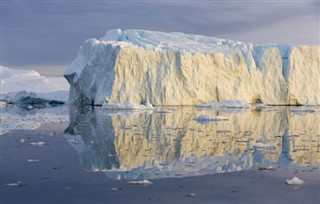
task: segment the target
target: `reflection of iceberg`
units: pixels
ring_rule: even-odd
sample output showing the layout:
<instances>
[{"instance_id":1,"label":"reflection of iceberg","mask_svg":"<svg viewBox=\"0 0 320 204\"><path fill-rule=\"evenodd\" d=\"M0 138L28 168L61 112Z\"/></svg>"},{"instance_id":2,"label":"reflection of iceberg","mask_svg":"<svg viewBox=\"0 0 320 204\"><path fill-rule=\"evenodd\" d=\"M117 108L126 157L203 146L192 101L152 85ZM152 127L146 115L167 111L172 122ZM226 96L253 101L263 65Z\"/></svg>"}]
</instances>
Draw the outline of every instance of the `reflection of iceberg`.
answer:
<instances>
[{"instance_id":1,"label":"reflection of iceberg","mask_svg":"<svg viewBox=\"0 0 320 204\"><path fill-rule=\"evenodd\" d=\"M66 132L66 137L78 153L80 162L87 171L103 171L112 178L141 179L148 178L179 177L210 174L224 172L237 171L251 168L254 165L268 165L274 163L281 165L286 165L287 158L294 163L304 163L319 164L318 158L309 152L314 150L314 147L304 152L295 150L295 146L307 145L312 146L317 145L317 136L320 132L318 125L320 121L320 116L310 114L303 116L298 116L304 118L289 117L291 113L284 108L280 108L276 111L260 112L253 110L240 113L228 113L211 110L198 110L190 107L168 114L151 113L150 111L132 111L128 114L124 111L118 112L98 109L92 110L86 107L79 110L74 107L70 111L70 125ZM228 121L203 125L193 120L198 114L206 114L227 117ZM277 144L275 148L259 150L250 147L259 142L267 144L273 143ZM303 130L303 126L296 130L296 123L301 123L302 119L310 122L308 127ZM297 130L309 135L311 143L301 136L292 137L292 135L298 134Z\"/></svg>"}]
</instances>

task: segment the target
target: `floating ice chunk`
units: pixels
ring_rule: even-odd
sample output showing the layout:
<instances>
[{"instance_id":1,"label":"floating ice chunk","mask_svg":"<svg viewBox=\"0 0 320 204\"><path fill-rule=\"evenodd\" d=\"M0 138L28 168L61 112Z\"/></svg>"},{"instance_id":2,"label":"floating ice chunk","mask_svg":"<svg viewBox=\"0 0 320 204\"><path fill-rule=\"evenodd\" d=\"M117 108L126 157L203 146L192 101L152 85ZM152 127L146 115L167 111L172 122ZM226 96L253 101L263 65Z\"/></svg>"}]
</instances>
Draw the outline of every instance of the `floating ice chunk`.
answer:
<instances>
[{"instance_id":1,"label":"floating ice chunk","mask_svg":"<svg viewBox=\"0 0 320 204\"><path fill-rule=\"evenodd\" d=\"M31 142L30 144L34 146L44 146L45 144L45 142Z\"/></svg>"},{"instance_id":2,"label":"floating ice chunk","mask_svg":"<svg viewBox=\"0 0 320 204\"><path fill-rule=\"evenodd\" d=\"M303 185L304 183L305 182L297 177L293 177L292 179L288 179L284 182L288 185Z\"/></svg>"},{"instance_id":3,"label":"floating ice chunk","mask_svg":"<svg viewBox=\"0 0 320 204\"><path fill-rule=\"evenodd\" d=\"M0 101L0 108L6 107L7 105L8 104L4 101Z\"/></svg>"},{"instance_id":4,"label":"floating ice chunk","mask_svg":"<svg viewBox=\"0 0 320 204\"><path fill-rule=\"evenodd\" d=\"M229 119L221 116L213 116L202 114L201 115L194 119L194 120L199 121L226 121Z\"/></svg>"},{"instance_id":5,"label":"floating ice chunk","mask_svg":"<svg viewBox=\"0 0 320 204\"><path fill-rule=\"evenodd\" d=\"M276 169L272 166L269 166L265 167L259 167L258 169L259 171L268 170L274 170Z\"/></svg>"},{"instance_id":6,"label":"floating ice chunk","mask_svg":"<svg viewBox=\"0 0 320 204\"><path fill-rule=\"evenodd\" d=\"M39 162L41 160L37 159L27 159L27 162L30 163Z\"/></svg>"},{"instance_id":7,"label":"floating ice chunk","mask_svg":"<svg viewBox=\"0 0 320 204\"><path fill-rule=\"evenodd\" d=\"M122 190L122 188L111 188L111 190L115 191Z\"/></svg>"},{"instance_id":8,"label":"floating ice chunk","mask_svg":"<svg viewBox=\"0 0 320 204\"><path fill-rule=\"evenodd\" d=\"M291 112L298 115L303 115L309 113L316 113L320 111L316 108L318 107L312 106L304 106L302 107L296 107L292 108Z\"/></svg>"},{"instance_id":9,"label":"floating ice chunk","mask_svg":"<svg viewBox=\"0 0 320 204\"><path fill-rule=\"evenodd\" d=\"M20 143L24 143L25 141L25 139L20 139Z\"/></svg>"},{"instance_id":10,"label":"floating ice chunk","mask_svg":"<svg viewBox=\"0 0 320 204\"><path fill-rule=\"evenodd\" d=\"M127 103L121 104L112 104L104 103L102 107L105 109L110 110L138 110L153 109L153 107L152 105L148 103L144 104L136 104L128 102Z\"/></svg>"},{"instance_id":11,"label":"floating ice chunk","mask_svg":"<svg viewBox=\"0 0 320 204\"><path fill-rule=\"evenodd\" d=\"M254 144L253 147L256 148L276 148L276 144L268 144L260 143L261 142Z\"/></svg>"},{"instance_id":12,"label":"floating ice chunk","mask_svg":"<svg viewBox=\"0 0 320 204\"><path fill-rule=\"evenodd\" d=\"M159 109L161 108L157 109L156 108L155 113L172 113L176 111L173 109Z\"/></svg>"},{"instance_id":13,"label":"floating ice chunk","mask_svg":"<svg viewBox=\"0 0 320 204\"><path fill-rule=\"evenodd\" d=\"M145 180L138 180L128 181L128 184L139 185L150 185L154 183L148 180L144 179Z\"/></svg>"},{"instance_id":14,"label":"floating ice chunk","mask_svg":"<svg viewBox=\"0 0 320 204\"><path fill-rule=\"evenodd\" d=\"M5 184L6 186L13 187L20 186L21 185L21 181L16 181L18 182Z\"/></svg>"},{"instance_id":15,"label":"floating ice chunk","mask_svg":"<svg viewBox=\"0 0 320 204\"><path fill-rule=\"evenodd\" d=\"M247 101L241 100L224 100L226 101L216 102L208 103L204 104L200 104L196 105L196 107L201 108L250 108L251 106Z\"/></svg>"}]
</instances>

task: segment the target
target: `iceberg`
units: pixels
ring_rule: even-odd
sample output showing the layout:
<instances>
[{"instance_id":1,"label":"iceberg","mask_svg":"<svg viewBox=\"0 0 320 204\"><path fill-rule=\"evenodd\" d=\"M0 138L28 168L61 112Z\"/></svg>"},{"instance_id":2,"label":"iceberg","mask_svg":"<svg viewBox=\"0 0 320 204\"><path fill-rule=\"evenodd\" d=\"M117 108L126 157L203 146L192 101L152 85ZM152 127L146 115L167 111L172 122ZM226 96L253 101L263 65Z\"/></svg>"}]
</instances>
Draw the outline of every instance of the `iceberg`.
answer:
<instances>
[{"instance_id":1,"label":"iceberg","mask_svg":"<svg viewBox=\"0 0 320 204\"><path fill-rule=\"evenodd\" d=\"M68 101L69 91L69 86L67 81L63 77L57 78L47 78L41 75L37 72L33 70L16 70L10 69L6 67L0 66L1 80L1 88L0 101L4 101L6 103L11 103L19 105L29 105L27 104L36 105L53 105L62 104Z\"/></svg>"},{"instance_id":2,"label":"iceberg","mask_svg":"<svg viewBox=\"0 0 320 204\"><path fill-rule=\"evenodd\" d=\"M69 102L73 104L121 104L130 103L134 104L171 105L193 105L225 101L244 101L248 104L283 105L320 105L320 75L319 56L320 46L296 46L269 44L265 45L258 45L230 40L191 34L175 33L170 33L142 30L126 30L115 29L106 32L105 36L100 39L87 39L81 47L77 57L65 71L64 75L70 84Z\"/></svg>"}]
</instances>

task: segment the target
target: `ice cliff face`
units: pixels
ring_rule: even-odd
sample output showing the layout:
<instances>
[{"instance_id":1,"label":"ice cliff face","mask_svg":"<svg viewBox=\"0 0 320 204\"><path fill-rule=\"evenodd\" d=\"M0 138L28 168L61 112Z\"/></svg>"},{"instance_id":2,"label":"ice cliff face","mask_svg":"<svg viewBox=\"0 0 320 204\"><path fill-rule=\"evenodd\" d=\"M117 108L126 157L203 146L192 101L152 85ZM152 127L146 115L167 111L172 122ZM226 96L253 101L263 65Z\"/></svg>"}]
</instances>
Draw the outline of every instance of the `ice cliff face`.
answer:
<instances>
[{"instance_id":1,"label":"ice cliff face","mask_svg":"<svg viewBox=\"0 0 320 204\"><path fill-rule=\"evenodd\" d=\"M111 104L126 103L162 105L190 105L227 100L244 100L250 103L260 103L278 105L291 104L320 105L320 77L319 56L320 46L302 46L294 47L275 45L259 45L196 35L190 35L179 33L168 33L139 30L110 30L101 40L91 39L85 41L81 47L77 57L65 72L65 76L71 85L69 99L71 103L79 102L83 104L100 104L107 103Z\"/></svg>"}]
</instances>

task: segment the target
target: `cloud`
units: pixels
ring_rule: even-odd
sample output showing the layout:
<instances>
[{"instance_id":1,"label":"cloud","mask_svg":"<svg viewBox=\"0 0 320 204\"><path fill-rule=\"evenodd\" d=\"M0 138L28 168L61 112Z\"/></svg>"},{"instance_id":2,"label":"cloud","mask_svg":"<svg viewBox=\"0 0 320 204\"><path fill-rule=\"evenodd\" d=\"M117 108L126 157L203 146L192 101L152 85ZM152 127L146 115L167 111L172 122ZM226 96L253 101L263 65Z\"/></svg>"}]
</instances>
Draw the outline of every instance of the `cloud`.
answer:
<instances>
[{"instance_id":1,"label":"cloud","mask_svg":"<svg viewBox=\"0 0 320 204\"><path fill-rule=\"evenodd\" d=\"M168 32L173 31L200 34L257 43L283 43L306 44L319 44L318 34L319 26L319 2L291 2L243 1L239 2L231 1L218 2L198 1L151 2L139 1L84 2L78 1L59 2L55 1L41 2L9 2L2 2L2 48L3 64L9 67L36 67L45 70L51 69L55 65L68 64L74 59L81 44L86 38L99 38L103 36L106 30L117 28L127 29L132 28L164 31ZM56 69L57 74L62 74L62 67ZM50 75L55 73L46 71Z\"/></svg>"}]
</instances>

